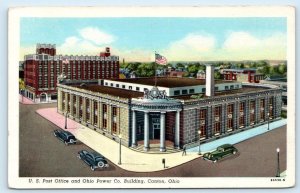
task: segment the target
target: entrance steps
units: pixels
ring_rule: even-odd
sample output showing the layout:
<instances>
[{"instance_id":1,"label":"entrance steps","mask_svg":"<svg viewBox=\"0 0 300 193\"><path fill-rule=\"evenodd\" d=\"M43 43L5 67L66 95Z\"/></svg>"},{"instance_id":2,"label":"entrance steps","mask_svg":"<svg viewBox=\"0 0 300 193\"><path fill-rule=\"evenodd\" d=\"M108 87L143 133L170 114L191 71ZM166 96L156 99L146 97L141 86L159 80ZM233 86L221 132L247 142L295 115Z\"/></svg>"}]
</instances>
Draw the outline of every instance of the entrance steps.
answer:
<instances>
[{"instance_id":1,"label":"entrance steps","mask_svg":"<svg viewBox=\"0 0 300 193\"><path fill-rule=\"evenodd\" d=\"M135 147L130 147L130 149L131 149L138 152L152 154L167 154L180 152L183 150L177 149L176 149L172 146L166 146L166 150L165 152L161 152L160 149L160 145L158 144L150 144L150 149L147 151L144 150L144 146L140 144L138 144L138 146L134 148Z\"/></svg>"}]
</instances>

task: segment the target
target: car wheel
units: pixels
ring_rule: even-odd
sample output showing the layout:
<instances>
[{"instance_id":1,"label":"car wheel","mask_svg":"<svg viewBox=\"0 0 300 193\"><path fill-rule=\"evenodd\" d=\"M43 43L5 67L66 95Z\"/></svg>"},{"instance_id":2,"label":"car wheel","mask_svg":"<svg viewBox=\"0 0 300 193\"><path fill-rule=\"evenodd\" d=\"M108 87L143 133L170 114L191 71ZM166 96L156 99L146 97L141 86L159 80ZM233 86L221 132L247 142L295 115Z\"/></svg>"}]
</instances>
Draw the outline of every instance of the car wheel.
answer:
<instances>
[{"instance_id":1,"label":"car wheel","mask_svg":"<svg viewBox=\"0 0 300 193\"><path fill-rule=\"evenodd\" d=\"M80 159L81 159L81 157L78 153L77 157Z\"/></svg>"},{"instance_id":2,"label":"car wheel","mask_svg":"<svg viewBox=\"0 0 300 193\"><path fill-rule=\"evenodd\" d=\"M72 139L70 139L70 143L73 144L74 144L74 140Z\"/></svg>"},{"instance_id":3,"label":"car wheel","mask_svg":"<svg viewBox=\"0 0 300 193\"><path fill-rule=\"evenodd\" d=\"M234 154L238 153L234 150L233 153Z\"/></svg>"},{"instance_id":4,"label":"car wheel","mask_svg":"<svg viewBox=\"0 0 300 193\"><path fill-rule=\"evenodd\" d=\"M56 133L54 133L52 134L56 137L57 136Z\"/></svg>"},{"instance_id":5,"label":"car wheel","mask_svg":"<svg viewBox=\"0 0 300 193\"><path fill-rule=\"evenodd\" d=\"M91 166L91 170L94 171L95 171L95 170L94 166Z\"/></svg>"},{"instance_id":6,"label":"car wheel","mask_svg":"<svg viewBox=\"0 0 300 193\"><path fill-rule=\"evenodd\" d=\"M101 161L99 162L98 163L98 167L103 168L105 164L103 164L105 163Z\"/></svg>"},{"instance_id":7,"label":"car wheel","mask_svg":"<svg viewBox=\"0 0 300 193\"><path fill-rule=\"evenodd\" d=\"M216 163L217 161L217 159L213 160L213 163Z\"/></svg>"}]
</instances>

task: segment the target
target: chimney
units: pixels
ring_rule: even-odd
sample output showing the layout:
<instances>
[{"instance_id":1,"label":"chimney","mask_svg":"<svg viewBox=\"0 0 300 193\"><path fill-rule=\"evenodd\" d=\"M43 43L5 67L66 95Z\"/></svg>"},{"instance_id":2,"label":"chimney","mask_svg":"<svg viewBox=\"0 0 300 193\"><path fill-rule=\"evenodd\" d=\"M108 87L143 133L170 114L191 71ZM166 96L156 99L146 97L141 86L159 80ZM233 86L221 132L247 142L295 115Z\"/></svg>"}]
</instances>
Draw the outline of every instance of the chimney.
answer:
<instances>
[{"instance_id":1,"label":"chimney","mask_svg":"<svg viewBox=\"0 0 300 193\"><path fill-rule=\"evenodd\" d=\"M206 96L214 96L214 86L215 88L214 79L214 66L211 64L205 64L206 66Z\"/></svg>"}]
</instances>

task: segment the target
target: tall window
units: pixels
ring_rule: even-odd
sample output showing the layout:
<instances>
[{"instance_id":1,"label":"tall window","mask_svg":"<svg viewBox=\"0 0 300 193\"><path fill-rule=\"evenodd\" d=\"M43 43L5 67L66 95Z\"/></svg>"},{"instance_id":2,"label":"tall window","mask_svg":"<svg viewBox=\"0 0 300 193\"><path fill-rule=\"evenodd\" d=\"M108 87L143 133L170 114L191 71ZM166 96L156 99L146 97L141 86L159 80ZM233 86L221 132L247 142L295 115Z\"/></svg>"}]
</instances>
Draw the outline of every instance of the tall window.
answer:
<instances>
[{"instance_id":1,"label":"tall window","mask_svg":"<svg viewBox=\"0 0 300 193\"><path fill-rule=\"evenodd\" d=\"M220 127L221 129L220 124L221 119L220 121L221 107L219 106L217 107L215 107L215 119L214 128L214 132L215 134L219 134L220 132Z\"/></svg>"},{"instance_id":2,"label":"tall window","mask_svg":"<svg viewBox=\"0 0 300 193\"><path fill-rule=\"evenodd\" d=\"M227 107L227 115L228 113L227 122L227 131L230 130L228 131L232 130L233 126L233 110L234 106L233 104L229 104Z\"/></svg>"},{"instance_id":3,"label":"tall window","mask_svg":"<svg viewBox=\"0 0 300 193\"><path fill-rule=\"evenodd\" d=\"M93 113L94 119L93 117L94 121L94 125L97 125L98 123L98 106L97 101L94 101L93 109L94 111L94 115Z\"/></svg>"},{"instance_id":4,"label":"tall window","mask_svg":"<svg viewBox=\"0 0 300 193\"><path fill-rule=\"evenodd\" d=\"M83 98L81 97L79 97L79 119L82 120L82 116L83 104Z\"/></svg>"},{"instance_id":5,"label":"tall window","mask_svg":"<svg viewBox=\"0 0 300 193\"><path fill-rule=\"evenodd\" d=\"M238 105L240 105L240 110L239 125L240 127L244 127L245 125L245 116L244 112L245 108L245 102L242 102Z\"/></svg>"},{"instance_id":6,"label":"tall window","mask_svg":"<svg viewBox=\"0 0 300 193\"><path fill-rule=\"evenodd\" d=\"M269 118L272 119L273 117L273 97L270 97L269 100Z\"/></svg>"},{"instance_id":7,"label":"tall window","mask_svg":"<svg viewBox=\"0 0 300 193\"><path fill-rule=\"evenodd\" d=\"M88 99L86 99L86 110L85 108L86 112L86 121L89 122L90 122L90 100Z\"/></svg>"},{"instance_id":8,"label":"tall window","mask_svg":"<svg viewBox=\"0 0 300 193\"><path fill-rule=\"evenodd\" d=\"M261 121L264 121L265 117L265 100L264 99L260 99L260 117Z\"/></svg>"},{"instance_id":9,"label":"tall window","mask_svg":"<svg viewBox=\"0 0 300 193\"><path fill-rule=\"evenodd\" d=\"M70 113L70 107L71 103L70 98L70 94L67 94L67 112Z\"/></svg>"},{"instance_id":10,"label":"tall window","mask_svg":"<svg viewBox=\"0 0 300 193\"><path fill-rule=\"evenodd\" d=\"M107 105L105 104L102 105L103 110L102 125L103 128L106 129L107 129Z\"/></svg>"},{"instance_id":11,"label":"tall window","mask_svg":"<svg viewBox=\"0 0 300 193\"><path fill-rule=\"evenodd\" d=\"M76 113L76 109L77 105L75 104L77 104L76 97L77 96L73 95L73 113L72 111L73 115L76 115L77 117Z\"/></svg>"},{"instance_id":12,"label":"tall window","mask_svg":"<svg viewBox=\"0 0 300 193\"><path fill-rule=\"evenodd\" d=\"M112 116L113 120L112 127L112 131L115 135L117 132L117 128L118 130L117 125L117 107L113 107L112 109L113 113L112 111L113 117Z\"/></svg>"},{"instance_id":13,"label":"tall window","mask_svg":"<svg viewBox=\"0 0 300 193\"><path fill-rule=\"evenodd\" d=\"M63 92L61 92L62 100L62 111L65 111L65 93Z\"/></svg>"},{"instance_id":14,"label":"tall window","mask_svg":"<svg viewBox=\"0 0 300 193\"><path fill-rule=\"evenodd\" d=\"M250 101L250 124L254 124L255 122L255 101Z\"/></svg>"},{"instance_id":15,"label":"tall window","mask_svg":"<svg viewBox=\"0 0 300 193\"><path fill-rule=\"evenodd\" d=\"M206 122L207 110L205 109L201 109L200 112L200 129L201 133L200 138L205 137L206 135Z\"/></svg>"}]
</instances>

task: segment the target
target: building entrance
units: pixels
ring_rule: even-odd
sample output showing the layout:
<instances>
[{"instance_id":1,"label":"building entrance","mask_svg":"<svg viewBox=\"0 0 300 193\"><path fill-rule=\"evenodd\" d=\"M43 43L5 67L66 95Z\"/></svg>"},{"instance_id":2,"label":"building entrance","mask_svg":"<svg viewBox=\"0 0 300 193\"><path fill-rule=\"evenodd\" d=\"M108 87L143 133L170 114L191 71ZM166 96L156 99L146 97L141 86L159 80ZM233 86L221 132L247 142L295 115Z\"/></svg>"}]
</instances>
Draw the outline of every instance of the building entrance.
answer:
<instances>
[{"instance_id":1,"label":"building entrance","mask_svg":"<svg viewBox=\"0 0 300 193\"><path fill-rule=\"evenodd\" d=\"M154 123L153 126L153 139L160 139L160 124L158 123Z\"/></svg>"}]
</instances>

